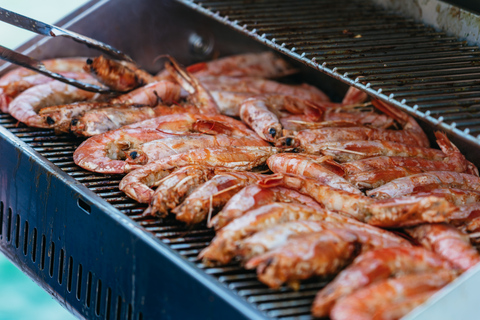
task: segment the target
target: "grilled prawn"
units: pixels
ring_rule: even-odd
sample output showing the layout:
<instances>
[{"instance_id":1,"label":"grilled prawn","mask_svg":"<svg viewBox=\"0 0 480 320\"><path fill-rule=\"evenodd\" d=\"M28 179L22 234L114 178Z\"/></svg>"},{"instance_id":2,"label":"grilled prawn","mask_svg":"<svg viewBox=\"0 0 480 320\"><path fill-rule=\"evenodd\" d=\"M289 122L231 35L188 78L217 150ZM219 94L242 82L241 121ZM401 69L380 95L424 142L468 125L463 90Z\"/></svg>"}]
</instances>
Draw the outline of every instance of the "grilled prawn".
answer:
<instances>
[{"instance_id":1,"label":"grilled prawn","mask_svg":"<svg viewBox=\"0 0 480 320\"><path fill-rule=\"evenodd\" d=\"M379 199L394 198L412 194L413 192L426 191L438 188L456 188L470 190L480 191L480 179L478 176L462 173L443 171L431 171L397 179L377 188L367 191L367 195L373 198Z\"/></svg>"},{"instance_id":2,"label":"grilled prawn","mask_svg":"<svg viewBox=\"0 0 480 320\"><path fill-rule=\"evenodd\" d=\"M33 127L47 128L51 126L46 120L37 113L42 108L50 106L88 100L96 100L103 96L102 95L77 88L58 81L52 81L47 83L29 88L16 97L9 105L9 113L15 118L21 122ZM82 81L89 82L89 81L82 79Z\"/></svg>"},{"instance_id":3,"label":"grilled prawn","mask_svg":"<svg viewBox=\"0 0 480 320\"><path fill-rule=\"evenodd\" d=\"M265 177L262 174L250 172L231 172L218 173L207 182L200 186L191 194L177 207L171 211L176 215L176 219L184 222L188 224L195 224L204 220L226 204L231 197L236 194L239 190L245 186L256 182Z\"/></svg>"},{"instance_id":4,"label":"grilled prawn","mask_svg":"<svg viewBox=\"0 0 480 320\"><path fill-rule=\"evenodd\" d=\"M163 217L167 216L168 212L176 207L187 197L200 185L211 179L215 174L215 169L212 167L208 167L196 165L192 165L183 167L173 172L160 181L158 186L153 195L149 207L145 210L144 215L147 216L151 215L159 217Z\"/></svg>"},{"instance_id":5,"label":"grilled prawn","mask_svg":"<svg viewBox=\"0 0 480 320\"><path fill-rule=\"evenodd\" d=\"M135 64L124 61L118 61L106 58L102 56L87 60L83 70L94 75L100 82L113 89L120 92L125 92L155 81L155 78L147 72L139 68Z\"/></svg>"},{"instance_id":6,"label":"grilled prawn","mask_svg":"<svg viewBox=\"0 0 480 320\"><path fill-rule=\"evenodd\" d=\"M374 249L389 247L412 246L408 241L390 232L356 221L356 220L345 217L342 222L340 218L339 220L332 222L308 220L291 221L279 224L267 229L260 231L238 243L237 255L246 260L264 253L276 248L286 243L291 236L320 231L334 227L342 228L356 235L363 251Z\"/></svg>"},{"instance_id":7,"label":"grilled prawn","mask_svg":"<svg viewBox=\"0 0 480 320\"><path fill-rule=\"evenodd\" d=\"M202 78L212 76L248 77L271 78L276 78L288 75L297 72L298 70L291 67L287 62L271 52L263 52L259 53L252 53L229 56L211 61L198 63L187 67L187 71L193 74L198 78Z\"/></svg>"},{"instance_id":8,"label":"grilled prawn","mask_svg":"<svg viewBox=\"0 0 480 320\"><path fill-rule=\"evenodd\" d=\"M312 144L303 146L302 148L306 153L313 154L319 154L331 156L335 160L341 162L346 162L374 157L385 156L416 157L431 160L444 160L446 157L445 153L437 149L421 147L388 141L372 141L358 140L356 141L344 141L326 142L318 144Z\"/></svg>"},{"instance_id":9,"label":"grilled prawn","mask_svg":"<svg viewBox=\"0 0 480 320\"><path fill-rule=\"evenodd\" d=\"M237 247L239 241L259 231L284 222L296 220L314 220L337 221L343 221L343 217L330 211L323 209L312 208L304 205L291 203L271 203L246 212L244 215L234 220L220 230L207 248L200 253L199 258L203 258L206 261L215 261L223 264L227 263L236 255Z\"/></svg>"},{"instance_id":10,"label":"grilled prawn","mask_svg":"<svg viewBox=\"0 0 480 320\"><path fill-rule=\"evenodd\" d=\"M121 107L134 106L143 106L151 118L158 115L155 109L150 110L145 107L154 107L161 103L170 104L180 99L181 87L173 82L165 81L159 81L134 90L105 102L84 102L72 104L54 106L40 109L39 114L43 119L45 123L59 131L68 132L72 126L77 135L88 136L93 135L90 131L96 134L102 132L95 126L87 131L80 123L83 121L76 117L83 115L93 109L101 109L111 107L112 113L119 112L117 109L121 109ZM107 128L116 129L113 125L118 127L126 124L120 119L106 120L111 125ZM101 126L105 125L104 119L95 121ZM136 122L140 121L136 118Z\"/></svg>"},{"instance_id":11,"label":"grilled prawn","mask_svg":"<svg viewBox=\"0 0 480 320\"><path fill-rule=\"evenodd\" d=\"M394 167L396 168L379 169L353 174L346 176L345 179L354 186L359 189L365 190L366 189L373 189L381 186L393 180L404 177L424 172L425 170L420 167Z\"/></svg>"},{"instance_id":12,"label":"grilled prawn","mask_svg":"<svg viewBox=\"0 0 480 320\"><path fill-rule=\"evenodd\" d=\"M16 68L2 76L0 79L0 111L7 113L9 112L9 105L12 100L22 92L33 86L53 81L53 79L39 74L32 70L24 68ZM46 69L63 75L70 78L77 78L79 73L83 73L83 66L87 58L55 58L57 59L43 60L42 62ZM85 78L83 75L80 79Z\"/></svg>"},{"instance_id":13,"label":"grilled prawn","mask_svg":"<svg viewBox=\"0 0 480 320\"><path fill-rule=\"evenodd\" d=\"M294 114L304 114L314 120L321 116L321 108L310 101L284 95L264 95L249 98L241 102L239 112L240 118L263 138L267 141L274 142L281 137L283 129L278 117L280 112L285 111Z\"/></svg>"},{"instance_id":14,"label":"grilled prawn","mask_svg":"<svg viewBox=\"0 0 480 320\"><path fill-rule=\"evenodd\" d=\"M150 187L157 186L160 181L175 169L181 167L193 164L217 167L222 167L239 170L249 170L257 166L264 164L268 157L278 152L278 149L271 147L260 147L230 147L210 148L196 149L162 158L140 167L136 165L131 166L126 164L124 168L128 170L137 169L125 176L121 181L119 186L120 190L124 191L128 196L142 203L150 203L154 192Z\"/></svg>"},{"instance_id":15,"label":"grilled prawn","mask_svg":"<svg viewBox=\"0 0 480 320\"><path fill-rule=\"evenodd\" d=\"M275 81L251 77L235 77L220 76L216 77L206 77L201 79L201 83L210 91L218 91L241 92L260 94L272 94L290 96L305 100L311 101L315 103L331 101L330 100L327 95L317 88L307 84L293 85L283 84Z\"/></svg>"},{"instance_id":16,"label":"grilled prawn","mask_svg":"<svg viewBox=\"0 0 480 320\"><path fill-rule=\"evenodd\" d=\"M267 163L271 171L275 173L284 173L298 175L317 180L323 184L355 194L361 195L362 193L348 181L327 169L322 165L317 163L314 158L301 154L290 154L285 153L274 155L268 159Z\"/></svg>"},{"instance_id":17,"label":"grilled prawn","mask_svg":"<svg viewBox=\"0 0 480 320\"><path fill-rule=\"evenodd\" d=\"M248 140L250 145L264 145L265 143L241 122L228 117L218 115L212 116L184 113L165 116L147 120L104 133L90 138L83 142L75 151L73 157L76 164L87 170L104 173L125 173L127 163L131 163L137 166L144 164L150 159L164 155L162 151L171 154L187 148L202 147L202 142L208 141L215 146L219 144L215 137L202 136L197 132L205 132L211 134L225 134L239 136L236 140L227 141L221 137L217 138L227 143L237 142L241 144ZM155 143L145 144L154 140L159 140L167 138L171 140L166 140L163 149L155 150ZM186 144L187 136L181 137L175 133L189 134L193 133L190 144ZM172 147L173 142L180 142L173 150ZM142 149L153 151L149 155ZM241 137L245 138L242 143Z\"/></svg>"},{"instance_id":18,"label":"grilled prawn","mask_svg":"<svg viewBox=\"0 0 480 320\"><path fill-rule=\"evenodd\" d=\"M288 282L291 287L298 288L299 284L299 280L307 279L313 276L327 276L335 273L347 264L355 253L357 238L355 234L339 228L332 227L321 231L309 233L291 237L287 243L268 252L259 256L253 258L246 263L245 267L248 269L257 268L257 274L260 281L275 289L280 287L283 283Z\"/></svg>"},{"instance_id":19,"label":"grilled prawn","mask_svg":"<svg viewBox=\"0 0 480 320\"><path fill-rule=\"evenodd\" d=\"M130 152L130 148L137 149L141 143L170 137L172 135L153 129L148 129L130 128L128 129L114 130L90 138L83 142L74 152L73 157L75 164L87 170L101 173L120 174L125 172L125 168ZM142 160L146 163L146 158ZM137 166L139 161L137 160Z\"/></svg>"},{"instance_id":20,"label":"grilled prawn","mask_svg":"<svg viewBox=\"0 0 480 320\"><path fill-rule=\"evenodd\" d=\"M406 229L407 233L420 243L424 247L438 254L445 259L449 261L454 265L465 271L472 267L480 261L480 255L476 249L471 245L469 237L459 231L453 226L445 224L425 224L412 228Z\"/></svg>"},{"instance_id":21,"label":"grilled prawn","mask_svg":"<svg viewBox=\"0 0 480 320\"><path fill-rule=\"evenodd\" d=\"M258 182L259 186L282 186L291 188L311 197L330 210L341 212L347 214L356 219L373 225L387 227L399 227L413 225L425 222L444 222L451 218L457 208L445 199L432 196L420 197L412 196L400 199L392 199L377 201L365 196L351 193L325 185L318 184L315 180L298 176L286 174L282 175L276 174Z\"/></svg>"},{"instance_id":22,"label":"grilled prawn","mask_svg":"<svg viewBox=\"0 0 480 320\"><path fill-rule=\"evenodd\" d=\"M298 115L298 114L283 116L280 119L281 124L285 130L294 131L299 131L307 129L316 129L328 127L353 127L364 126L374 128L380 128L385 129L394 125L394 119L386 115L377 113L372 111L351 111L352 108L339 107L337 108L324 109L321 119L317 120L313 119L310 115ZM227 109L228 103L227 105L228 99L225 103Z\"/></svg>"},{"instance_id":23,"label":"grilled prawn","mask_svg":"<svg viewBox=\"0 0 480 320\"><path fill-rule=\"evenodd\" d=\"M405 275L394 279L387 279L358 290L350 295L339 300L330 312L330 317L335 320L368 320L375 319L383 313L383 310L388 309L391 304L401 303L409 298L413 298L420 294L435 292L456 278L456 274L445 270L435 272ZM407 313L412 309L404 309L400 317Z\"/></svg>"},{"instance_id":24,"label":"grilled prawn","mask_svg":"<svg viewBox=\"0 0 480 320\"><path fill-rule=\"evenodd\" d=\"M218 230L237 218L242 216L248 211L270 203L275 202L297 203L321 210L322 208L318 203L311 198L291 189L280 187L262 188L254 184L247 186L233 196L225 205L222 210L209 221L208 226Z\"/></svg>"},{"instance_id":25,"label":"grilled prawn","mask_svg":"<svg viewBox=\"0 0 480 320\"><path fill-rule=\"evenodd\" d=\"M276 143L277 147L282 147L293 148L291 147L302 148L312 144L316 145L327 142L342 141L369 140L391 141L408 145L411 145L423 147L427 147L430 145L418 137L417 133L404 130L396 130L362 127L325 127L327 128L315 129L309 129L298 132L286 132L284 138Z\"/></svg>"},{"instance_id":26,"label":"grilled prawn","mask_svg":"<svg viewBox=\"0 0 480 320\"><path fill-rule=\"evenodd\" d=\"M463 155L458 149L447 137L444 133L436 132L437 143L440 147L445 156L440 160L425 159L424 157L412 156L405 157L393 156L384 156L368 158L360 160L345 163L340 165L347 175L357 174L363 172L382 169L387 170L392 168L405 167L413 168L414 167L418 167L425 171L449 171L462 172L477 175L478 177L478 170L471 162L467 161Z\"/></svg>"},{"instance_id":27,"label":"grilled prawn","mask_svg":"<svg viewBox=\"0 0 480 320\"><path fill-rule=\"evenodd\" d=\"M432 272L443 270L452 270L452 265L437 255L422 248L418 247L399 247L397 248L384 248L366 252L357 257L350 266L338 274L334 280L321 290L318 293L312 306L312 314L316 317L323 317L328 315L335 302L342 297L346 296L359 289L381 280L400 275L406 274Z\"/></svg>"}]
</instances>

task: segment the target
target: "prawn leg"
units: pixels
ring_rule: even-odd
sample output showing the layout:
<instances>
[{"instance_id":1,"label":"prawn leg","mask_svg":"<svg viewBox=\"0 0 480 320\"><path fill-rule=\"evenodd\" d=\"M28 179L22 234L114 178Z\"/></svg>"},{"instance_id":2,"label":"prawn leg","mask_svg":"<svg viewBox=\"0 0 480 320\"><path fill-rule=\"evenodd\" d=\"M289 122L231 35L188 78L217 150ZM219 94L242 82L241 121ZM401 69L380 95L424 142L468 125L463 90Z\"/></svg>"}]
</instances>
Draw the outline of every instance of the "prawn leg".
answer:
<instances>
[{"instance_id":1,"label":"prawn leg","mask_svg":"<svg viewBox=\"0 0 480 320\"><path fill-rule=\"evenodd\" d=\"M144 213L145 216L165 217L169 211L179 205L187 197L200 185L206 182L214 176L214 168L195 165L191 165L179 169L173 172L162 180L156 189L149 206Z\"/></svg>"},{"instance_id":2,"label":"prawn leg","mask_svg":"<svg viewBox=\"0 0 480 320\"><path fill-rule=\"evenodd\" d=\"M216 175L207 182L198 188L184 200L182 204L171 211L176 215L176 219L184 222L188 224L195 224L204 220L207 216L211 216L213 212L224 206L232 196L236 194L239 190L248 184L251 184L263 178L263 175L250 172L227 172Z\"/></svg>"}]
</instances>

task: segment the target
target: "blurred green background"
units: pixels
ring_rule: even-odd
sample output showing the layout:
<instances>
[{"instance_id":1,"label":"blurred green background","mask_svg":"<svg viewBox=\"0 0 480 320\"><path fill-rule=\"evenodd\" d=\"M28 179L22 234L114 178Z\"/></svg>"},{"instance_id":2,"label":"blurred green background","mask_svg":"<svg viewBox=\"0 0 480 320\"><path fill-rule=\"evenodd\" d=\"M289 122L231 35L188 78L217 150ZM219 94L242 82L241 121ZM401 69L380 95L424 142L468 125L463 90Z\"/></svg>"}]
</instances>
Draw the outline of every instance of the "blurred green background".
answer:
<instances>
[{"instance_id":1,"label":"blurred green background","mask_svg":"<svg viewBox=\"0 0 480 320\"><path fill-rule=\"evenodd\" d=\"M71 314L62 307L47 293L24 274L0 252L0 320L67 320L76 319ZM0 0L0 7L28 16L47 23L54 23L72 11L89 1L85 0ZM0 21L0 45L14 49L34 36L35 34L9 25Z\"/></svg>"}]
</instances>

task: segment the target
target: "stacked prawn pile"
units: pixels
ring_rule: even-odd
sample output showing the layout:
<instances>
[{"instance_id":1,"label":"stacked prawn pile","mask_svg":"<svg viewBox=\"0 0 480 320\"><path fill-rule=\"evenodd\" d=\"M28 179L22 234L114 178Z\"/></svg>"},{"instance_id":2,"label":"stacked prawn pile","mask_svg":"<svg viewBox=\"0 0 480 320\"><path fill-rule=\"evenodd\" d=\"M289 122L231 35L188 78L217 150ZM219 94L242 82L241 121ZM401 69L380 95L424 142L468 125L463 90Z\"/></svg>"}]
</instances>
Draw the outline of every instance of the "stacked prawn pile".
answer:
<instances>
[{"instance_id":1,"label":"stacked prawn pile","mask_svg":"<svg viewBox=\"0 0 480 320\"><path fill-rule=\"evenodd\" d=\"M297 289L302 280L312 277L335 277L317 296L312 307L313 316L329 316L334 319L392 319L401 317L479 261L480 256L470 243L469 233L477 233L480 220L480 181L478 171L441 132L435 133L440 149L431 148L425 134L413 118L378 100L366 103L367 95L351 88L341 103L333 103L319 90L306 84L286 85L266 78L282 77L296 71L270 52L229 57L183 69L173 59L165 64L165 70L154 77L134 65L100 57L90 60L74 70L55 70L55 62L45 62L54 70L91 82L99 81L119 92L133 90L117 96L96 95L17 69L0 79L3 90L1 108L26 124L89 137L74 153L74 163L88 170L108 174L125 174L119 186L128 196L148 205L144 217L162 218L170 214L189 225L205 222L217 232L210 245L198 257L208 264L227 264L236 259L249 269L257 269L258 279L273 289L286 284ZM78 59L63 61L78 67Z\"/></svg>"}]
</instances>

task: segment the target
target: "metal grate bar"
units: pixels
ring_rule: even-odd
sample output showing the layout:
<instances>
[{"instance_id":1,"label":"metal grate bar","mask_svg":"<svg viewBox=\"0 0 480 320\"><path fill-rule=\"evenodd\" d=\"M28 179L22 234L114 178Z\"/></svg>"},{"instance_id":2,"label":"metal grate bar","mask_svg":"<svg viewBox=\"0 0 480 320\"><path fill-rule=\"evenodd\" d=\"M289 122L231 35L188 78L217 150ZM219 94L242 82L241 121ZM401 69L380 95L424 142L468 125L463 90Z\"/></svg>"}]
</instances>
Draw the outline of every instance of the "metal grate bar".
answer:
<instances>
[{"instance_id":1,"label":"metal grate bar","mask_svg":"<svg viewBox=\"0 0 480 320\"><path fill-rule=\"evenodd\" d=\"M456 125L459 119L480 118L480 113L468 107L479 103L478 78L480 74L479 49L419 23L385 10L367 1L355 0L301 0L293 2L286 0L241 1L177 0L180 2L285 54L333 77L394 105L435 125L440 129L480 146L480 140L472 135L476 128L460 128ZM441 121L430 115L435 115L437 111L450 114ZM446 104L429 102L430 101L448 101L451 105L451 111L445 111Z\"/></svg>"}]
</instances>

